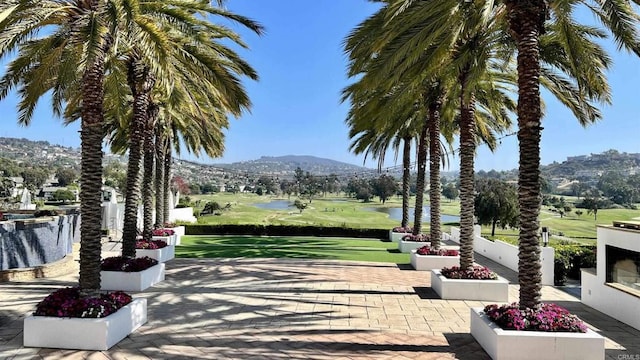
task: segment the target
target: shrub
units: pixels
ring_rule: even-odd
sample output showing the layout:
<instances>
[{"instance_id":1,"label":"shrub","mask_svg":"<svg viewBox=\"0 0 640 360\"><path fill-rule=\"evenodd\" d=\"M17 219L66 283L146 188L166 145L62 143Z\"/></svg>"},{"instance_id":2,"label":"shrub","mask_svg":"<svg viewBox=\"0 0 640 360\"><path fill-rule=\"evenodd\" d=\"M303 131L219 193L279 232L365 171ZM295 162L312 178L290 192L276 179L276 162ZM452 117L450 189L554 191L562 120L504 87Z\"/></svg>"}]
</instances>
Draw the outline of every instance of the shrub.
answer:
<instances>
[{"instance_id":1,"label":"shrub","mask_svg":"<svg viewBox=\"0 0 640 360\"><path fill-rule=\"evenodd\" d=\"M551 332L586 332L587 327L579 318L571 314L565 309L555 304L543 304L538 307L533 309L529 308L523 310L519 309L518 304L514 303L512 304L499 306L495 304L485 306L484 311L491 320L503 329L508 330L538 331Z\"/></svg>"},{"instance_id":2,"label":"shrub","mask_svg":"<svg viewBox=\"0 0 640 360\"><path fill-rule=\"evenodd\" d=\"M78 318L100 318L105 317L115 312L119 309L129 304L132 300L131 296L121 291L117 291L97 296L99 297L85 298L81 298L79 288L63 288L55 291L38 304L34 313L35 316L71 317Z\"/></svg>"},{"instance_id":3,"label":"shrub","mask_svg":"<svg viewBox=\"0 0 640 360\"><path fill-rule=\"evenodd\" d=\"M437 249L439 250L434 249L429 246L424 246L416 250L416 253L420 255L427 255L448 256L458 256L459 254L460 253L456 250L452 249Z\"/></svg>"},{"instance_id":4,"label":"shrub","mask_svg":"<svg viewBox=\"0 0 640 360\"><path fill-rule=\"evenodd\" d=\"M134 258L126 258L120 256L116 257L110 257L102 260L101 265L101 271L114 271L133 272L137 272L145 270L159 263L157 260L148 257Z\"/></svg>"},{"instance_id":5,"label":"shrub","mask_svg":"<svg viewBox=\"0 0 640 360\"><path fill-rule=\"evenodd\" d=\"M489 269L490 268L479 266L474 266L470 269L462 269L458 266L454 266L449 268L443 268L440 273L447 278L452 279L464 279L487 280L498 280L498 275L494 272Z\"/></svg>"},{"instance_id":6,"label":"shrub","mask_svg":"<svg viewBox=\"0 0 640 360\"><path fill-rule=\"evenodd\" d=\"M580 278L580 269L596 267L596 263L595 246L588 246L573 244L559 244L554 246L555 253L554 268L555 285L563 285L566 281L567 278L579 280Z\"/></svg>"},{"instance_id":7,"label":"shrub","mask_svg":"<svg viewBox=\"0 0 640 360\"><path fill-rule=\"evenodd\" d=\"M57 211L53 210L38 210L33 213L35 218L42 217L54 216L58 216L59 214Z\"/></svg>"},{"instance_id":8,"label":"shrub","mask_svg":"<svg viewBox=\"0 0 640 360\"><path fill-rule=\"evenodd\" d=\"M373 238L384 239L388 239L388 230L380 229L361 229L342 227L314 226L282 225L246 224L222 224L220 225L185 225L186 235L247 235L270 236L313 236L336 237Z\"/></svg>"}]
</instances>

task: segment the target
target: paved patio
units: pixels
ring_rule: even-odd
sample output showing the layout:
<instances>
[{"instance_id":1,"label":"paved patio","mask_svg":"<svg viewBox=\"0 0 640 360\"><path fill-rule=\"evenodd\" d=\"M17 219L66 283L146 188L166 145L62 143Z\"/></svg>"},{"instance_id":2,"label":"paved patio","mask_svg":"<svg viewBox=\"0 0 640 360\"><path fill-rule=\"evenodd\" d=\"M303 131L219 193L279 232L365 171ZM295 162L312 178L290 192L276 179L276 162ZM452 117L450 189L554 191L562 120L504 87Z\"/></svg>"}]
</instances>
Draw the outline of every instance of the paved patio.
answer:
<instances>
[{"instance_id":1,"label":"paved patio","mask_svg":"<svg viewBox=\"0 0 640 360\"><path fill-rule=\"evenodd\" d=\"M486 302L442 300L430 289L430 274L393 264L320 260L273 259L175 259L167 263L166 281L134 296L148 298L148 323L109 350L101 352L30 348L22 348L22 320L42 298L56 288L76 285L77 275L0 284L0 359L445 359L488 359L487 355L469 333L469 307L483 306ZM559 303L588 322L591 327L606 337L606 359L631 359L640 357L640 332L581 304L577 298L558 288L543 287L543 300ZM517 280L516 273L480 257L477 262L491 267L512 282ZM510 285L510 301L517 301L517 285Z\"/></svg>"}]
</instances>

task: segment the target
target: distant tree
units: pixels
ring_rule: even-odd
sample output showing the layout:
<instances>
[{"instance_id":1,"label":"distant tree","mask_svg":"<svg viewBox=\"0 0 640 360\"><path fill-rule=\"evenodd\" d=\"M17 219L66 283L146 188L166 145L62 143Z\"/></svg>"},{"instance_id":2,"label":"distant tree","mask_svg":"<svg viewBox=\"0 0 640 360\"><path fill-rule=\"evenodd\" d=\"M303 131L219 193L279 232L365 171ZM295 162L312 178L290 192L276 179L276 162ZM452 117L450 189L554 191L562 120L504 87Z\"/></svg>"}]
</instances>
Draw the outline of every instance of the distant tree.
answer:
<instances>
[{"instance_id":1,"label":"distant tree","mask_svg":"<svg viewBox=\"0 0 640 360\"><path fill-rule=\"evenodd\" d=\"M0 157L0 170L4 176L9 177L19 176L22 171L22 168L15 161L5 158Z\"/></svg>"},{"instance_id":2,"label":"distant tree","mask_svg":"<svg viewBox=\"0 0 640 360\"><path fill-rule=\"evenodd\" d=\"M294 201L294 205L299 211L300 213L304 212L302 211L307 208L307 204L302 202L301 200L297 199Z\"/></svg>"},{"instance_id":3,"label":"distant tree","mask_svg":"<svg viewBox=\"0 0 640 360\"><path fill-rule=\"evenodd\" d=\"M396 179L388 175L384 174L376 179L372 179L370 183L371 185L372 194L379 197L381 202L384 204L388 198L392 196L399 191L399 187Z\"/></svg>"},{"instance_id":4,"label":"distant tree","mask_svg":"<svg viewBox=\"0 0 640 360\"><path fill-rule=\"evenodd\" d=\"M203 184L201 187L201 192L204 194L209 194L217 192L218 188L214 185L210 183L206 183L208 184Z\"/></svg>"},{"instance_id":5,"label":"distant tree","mask_svg":"<svg viewBox=\"0 0 640 360\"><path fill-rule=\"evenodd\" d=\"M295 186L295 182L290 181L285 179L284 179L282 180L281 180L279 185L280 189L283 194L287 194L288 198L290 198L291 194L295 192L296 191Z\"/></svg>"},{"instance_id":6,"label":"distant tree","mask_svg":"<svg viewBox=\"0 0 640 360\"><path fill-rule=\"evenodd\" d=\"M60 167L62 168L58 168L55 175L58 181L59 186L65 187L77 181L79 177L79 172L72 168L66 167L68 168L64 168Z\"/></svg>"},{"instance_id":7,"label":"distant tree","mask_svg":"<svg viewBox=\"0 0 640 360\"><path fill-rule=\"evenodd\" d=\"M543 193L549 194L553 192L553 187L551 182L549 179L542 175L541 174L539 178L540 186L540 191Z\"/></svg>"},{"instance_id":8,"label":"distant tree","mask_svg":"<svg viewBox=\"0 0 640 360\"><path fill-rule=\"evenodd\" d=\"M189 193L192 194L196 194L194 195L200 194L202 193L200 185L195 183L191 183L193 184L189 184Z\"/></svg>"},{"instance_id":9,"label":"distant tree","mask_svg":"<svg viewBox=\"0 0 640 360\"><path fill-rule=\"evenodd\" d=\"M597 221L597 213L599 208L602 208L599 190L593 188L589 195L585 196L580 206L581 207L587 209L587 214L594 214L594 220Z\"/></svg>"},{"instance_id":10,"label":"distant tree","mask_svg":"<svg viewBox=\"0 0 640 360\"><path fill-rule=\"evenodd\" d=\"M126 179L127 181L126 168L119 162L114 161L107 164L104 168L103 175L105 179L105 185L118 189L120 192L125 193L126 191Z\"/></svg>"},{"instance_id":11,"label":"distant tree","mask_svg":"<svg viewBox=\"0 0 640 360\"><path fill-rule=\"evenodd\" d=\"M498 225L503 228L510 226L516 226L518 217L518 202L517 193L515 187L502 181L494 179L481 179L476 184L475 211L475 215L479 224L484 225L492 225L491 235L495 237L495 227Z\"/></svg>"},{"instance_id":12,"label":"distant tree","mask_svg":"<svg viewBox=\"0 0 640 360\"><path fill-rule=\"evenodd\" d=\"M49 173L45 169L41 168L26 168L21 171L23 172L19 175L23 177L25 186L32 190L35 190L41 188L49 177Z\"/></svg>"},{"instance_id":13,"label":"distant tree","mask_svg":"<svg viewBox=\"0 0 640 360\"><path fill-rule=\"evenodd\" d=\"M213 201L209 201L211 202L207 202L204 207L200 214L203 215L212 214L216 211L221 210L221 207L217 202Z\"/></svg>"},{"instance_id":14,"label":"distant tree","mask_svg":"<svg viewBox=\"0 0 640 360\"><path fill-rule=\"evenodd\" d=\"M0 197L10 197L11 195L12 189L14 188L14 184L12 180L8 178L4 178L0 179Z\"/></svg>"},{"instance_id":15,"label":"distant tree","mask_svg":"<svg viewBox=\"0 0 640 360\"><path fill-rule=\"evenodd\" d=\"M455 200L458 197L459 193L458 189L454 183L449 183L443 187L442 192L443 196L444 196L451 201L451 200Z\"/></svg>"},{"instance_id":16,"label":"distant tree","mask_svg":"<svg viewBox=\"0 0 640 360\"><path fill-rule=\"evenodd\" d=\"M173 191L178 191L182 194L186 195L190 194L190 190L189 185L182 177L178 176L173 176L172 180L171 181Z\"/></svg>"},{"instance_id":17,"label":"distant tree","mask_svg":"<svg viewBox=\"0 0 640 360\"><path fill-rule=\"evenodd\" d=\"M360 187L359 187L356 193L355 198L364 202L370 202L373 197L371 187L367 186L362 186Z\"/></svg>"},{"instance_id":18,"label":"distant tree","mask_svg":"<svg viewBox=\"0 0 640 360\"><path fill-rule=\"evenodd\" d=\"M583 214L583 211L579 210L575 210L575 214L579 217Z\"/></svg>"},{"instance_id":19,"label":"distant tree","mask_svg":"<svg viewBox=\"0 0 640 360\"><path fill-rule=\"evenodd\" d=\"M76 198L74 193L69 190L63 189L59 189L54 192L52 196L52 200L57 201L62 201L65 203L68 201L75 201Z\"/></svg>"},{"instance_id":20,"label":"distant tree","mask_svg":"<svg viewBox=\"0 0 640 360\"><path fill-rule=\"evenodd\" d=\"M257 183L258 187L260 187L264 193L269 194L276 194L278 191L279 185L272 177L263 175L258 178Z\"/></svg>"}]
</instances>

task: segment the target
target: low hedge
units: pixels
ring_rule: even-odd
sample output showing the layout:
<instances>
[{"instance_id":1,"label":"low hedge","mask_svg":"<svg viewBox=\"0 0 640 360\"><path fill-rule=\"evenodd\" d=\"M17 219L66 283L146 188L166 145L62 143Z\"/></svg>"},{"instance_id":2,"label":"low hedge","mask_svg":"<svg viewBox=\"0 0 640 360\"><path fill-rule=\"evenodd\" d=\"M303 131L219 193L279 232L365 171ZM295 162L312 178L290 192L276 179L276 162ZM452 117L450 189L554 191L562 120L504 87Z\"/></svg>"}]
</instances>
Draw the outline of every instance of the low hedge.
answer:
<instances>
[{"instance_id":1,"label":"low hedge","mask_svg":"<svg viewBox=\"0 0 640 360\"><path fill-rule=\"evenodd\" d=\"M568 277L569 278L579 280L581 275L580 268L592 268L596 267L596 246L594 245L589 246L570 244L563 244L561 245L554 245L555 254L554 265L554 271L555 285L564 285Z\"/></svg>"},{"instance_id":2,"label":"low hedge","mask_svg":"<svg viewBox=\"0 0 640 360\"><path fill-rule=\"evenodd\" d=\"M304 236L337 237L368 238L388 239L388 230L380 229L362 229L338 227L304 226L280 225L239 224L222 224L220 225L185 225L185 231L186 235L245 235L268 236Z\"/></svg>"}]
</instances>

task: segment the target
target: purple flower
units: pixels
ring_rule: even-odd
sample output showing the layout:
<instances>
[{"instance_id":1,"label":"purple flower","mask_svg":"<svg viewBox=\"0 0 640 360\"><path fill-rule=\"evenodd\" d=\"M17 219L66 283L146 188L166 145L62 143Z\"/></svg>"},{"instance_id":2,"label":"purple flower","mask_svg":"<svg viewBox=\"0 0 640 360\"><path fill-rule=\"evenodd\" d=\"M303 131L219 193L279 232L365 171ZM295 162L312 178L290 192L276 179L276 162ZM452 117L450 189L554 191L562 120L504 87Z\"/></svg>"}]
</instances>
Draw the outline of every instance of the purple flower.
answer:
<instances>
[{"instance_id":1,"label":"purple flower","mask_svg":"<svg viewBox=\"0 0 640 360\"><path fill-rule=\"evenodd\" d=\"M155 229L152 231L152 235L155 236L170 236L175 234L174 230L170 229L166 229L160 228L159 229Z\"/></svg>"},{"instance_id":2,"label":"purple flower","mask_svg":"<svg viewBox=\"0 0 640 360\"><path fill-rule=\"evenodd\" d=\"M394 227L392 230L392 232L403 233L410 233L413 231L411 227L409 226L405 227Z\"/></svg>"},{"instance_id":3,"label":"purple flower","mask_svg":"<svg viewBox=\"0 0 640 360\"><path fill-rule=\"evenodd\" d=\"M402 237L402 241L406 241L423 242L430 242L430 238L429 235L425 234L420 234L416 235L412 234L407 234Z\"/></svg>"},{"instance_id":4,"label":"purple flower","mask_svg":"<svg viewBox=\"0 0 640 360\"><path fill-rule=\"evenodd\" d=\"M140 240L136 241L136 249L151 249L151 250L163 248L167 246L166 242L162 240L149 240L151 241L143 240Z\"/></svg>"},{"instance_id":5,"label":"purple flower","mask_svg":"<svg viewBox=\"0 0 640 360\"><path fill-rule=\"evenodd\" d=\"M513 303L509 305L503 305L499 307L495 304L487 305L484 309L485 314L494 322L502 328L506 330L540 331L551 332L586 332L587 328L585 324L577 317L571 314L565 309L555 304L543 304L536 308L532 308L520 309L517 303Z\"/></svg>"},{"instance_id":6,"label":"purple flower","mask_svg":"<svg viewBox=\"0 0 640 360\"><path fill-rule=\"evenodd\" d=\"M428 245L426 245L422 247L417 249L416 252L419 255L427 255L448 256L458 256L459 254L460 253L456 250L450 249L439 249L437 250L432 248Z\"/></svg>"},{"instance_id":7,"label":"purple flower","mask_svg":"<svg viewBox=\"0 0 640 360\"><path fill-rule=\"evenodd\" d=\"M487 280L497 280L498 278L497 274L486 267L478 266L474 266L469 269L462 269L458 266L454 266L449 268L443 268L440 273L447 278L452 279L464 279Z\"/></svg>"},{"instance_id":8,"label":"purple flower","mask_svg":"<svg viewBox=\"0 0 640 360\"><path fill-rule=\"evenodd\" d=\"M132 301L131 296L121 291L117 291L110 293L101 294L96 297L81 297L79 288L66 288L55 291L38 304L34 316L72 317L79 318L98 318L105 317L115 312Z\"/></svg>"},{"instance_id":9,"label":"purple flower","mask_svg":"<svg viewBox=\"0 0 640 360\"><path fill-rule=\"evenodd\" d=\"M137 272L145 270L159 263L157 260L148 257L134 258L127 258L120 256L116 257L112 257L108 258L102 260L101 265L101 271L114 271L133 272Z\"/></svg>"}]
</instances>

